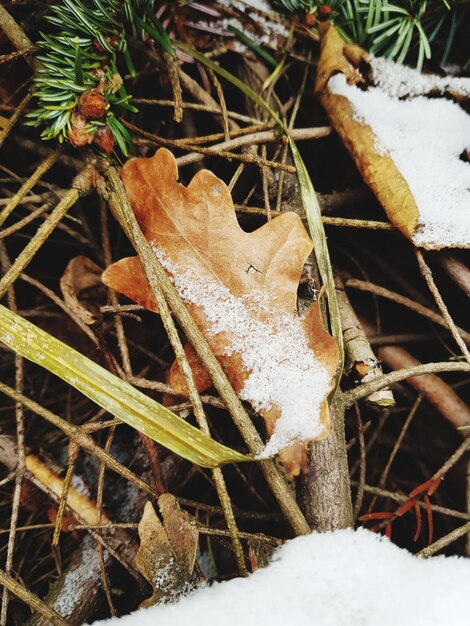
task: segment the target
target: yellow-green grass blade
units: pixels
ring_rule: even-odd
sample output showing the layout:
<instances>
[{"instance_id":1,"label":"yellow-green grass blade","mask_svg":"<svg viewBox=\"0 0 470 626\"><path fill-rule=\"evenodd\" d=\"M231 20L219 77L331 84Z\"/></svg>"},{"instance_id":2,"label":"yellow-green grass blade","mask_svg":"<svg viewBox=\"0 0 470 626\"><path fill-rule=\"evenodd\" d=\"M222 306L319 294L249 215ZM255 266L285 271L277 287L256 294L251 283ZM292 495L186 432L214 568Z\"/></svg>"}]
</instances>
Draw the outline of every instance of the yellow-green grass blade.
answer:
<instances>
[{"instance_id":1,"label":"yellow-green grass blade","mask_svg":"<svg viewBox=\"0 0 470 626\"><path fill-rule=\"evenodd\" d=\"M102 408L165 447L186 459L203 467L214 468L227 463L249 461L252 457L240 453L218 443L156 401L147 396L80 353L0 304L0 341L25 358L43 367L71 385Z\"/></svg>"}]
</instances>

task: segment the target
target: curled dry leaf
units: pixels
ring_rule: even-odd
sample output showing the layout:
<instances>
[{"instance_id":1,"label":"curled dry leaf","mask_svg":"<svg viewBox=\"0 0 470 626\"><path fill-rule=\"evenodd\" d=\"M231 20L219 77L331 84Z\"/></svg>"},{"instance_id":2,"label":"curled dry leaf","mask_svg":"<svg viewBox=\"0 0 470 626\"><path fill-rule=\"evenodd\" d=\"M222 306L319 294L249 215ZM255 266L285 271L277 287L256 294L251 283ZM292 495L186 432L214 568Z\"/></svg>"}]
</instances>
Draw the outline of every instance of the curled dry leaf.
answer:
<instances>
[{"instance_id":1,"label":"curled dry leaf","mask_svg":"<svg viewBox=\"0 0 470 626\"><path fill-rule=\"evenodd\" d=\"M265 454L270 455L287 448L281 456L291 474L298 474L305 462L305 441L325 437L330 430L326 398L333 386L333 378L339 361L336 343L323 327L318 302L314 304L303 319L297 315L297 289L303 265L313 246L298 216L287 212L251 233L244 232L238 223L230 193L225 183L207 170L200 171L186 188L177 182L178 173L175 158L168 150L161 149L151 158L139 158L128 161L122 169L122 179L140 227L169 274L189 310L227 374L231 383L241 398L249 402L263 415L270 438ZM156 308L139 257L120 260L103 273L103 282L154 312ZM192 350L187 348L196 384L200 392L210 386L210 381ZM169 382L185 394L186 387L178 369L173 367Z\"/></svg>"},{"instance_id":2,"label":"curled dry leaf","mask_svg":"<svg viewBox=\"0 0 470 626\"><path fill-rule=\"evenodd\" d=\"M315 90L335 129L353 158L365 182L369 185L384 208L391 222L416 245L431 249L446 247L470 247L470 220L468 212L470 197L470 169L460 156L469 144L470 118L452 98L458 101L462 96L470 94L470 81L422 74L387 60L373 57L357 46L347 44L331 24L322 24L321 47Z\"/></svg>"},{"instance_id":3,"label":"curled dry leaf","mask_svg":"<svg viewBox=\"0 0 470 626\"><path fill-rule=\"evenodd\" d=\"M153 590L152 596L142 602L141 607L147 607L157 603L173 602L181 595L188 592L192 587L190 581L192 577L196 558L198 539L198 530L189 515L181 510L177 501L171 494L163 494L159 499L159 505L164 521L163 525L157 515L151 503L147 500L138 529L140 540L140 546L136 554L135 563L137 568L152 586Z\"/></svg>"},{"instance_id":4,"label":"curled dry leaf","mask_svg":"<svg viewBox=\"0 0 470 626\"><path fill-rule=\"evenodd\" d=\"M93 309L93 304L96 300L96 290L102 286L101 277L102 270L90 259L85 256L77 256L69 262L60 281L60 285L64 300L71 311L83 322L88 325L92 325L96 321ZM91 293L93 296L93 301L89 302L86 295Z\"/></svg>"}]
</instances>

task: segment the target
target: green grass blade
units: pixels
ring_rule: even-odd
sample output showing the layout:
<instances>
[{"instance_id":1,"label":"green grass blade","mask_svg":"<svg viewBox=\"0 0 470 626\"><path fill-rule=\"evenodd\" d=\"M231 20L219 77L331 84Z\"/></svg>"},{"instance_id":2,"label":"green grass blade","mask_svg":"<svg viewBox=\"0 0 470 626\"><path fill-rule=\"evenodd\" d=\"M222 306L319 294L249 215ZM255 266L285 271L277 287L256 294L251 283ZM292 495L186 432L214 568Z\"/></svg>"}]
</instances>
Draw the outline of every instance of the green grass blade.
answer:
<instances>
[{"instance_id":1,"label":"green grass blade","mask_svg":"<svg viewBox=\"0 0 470 626\"><path fill-rule=\"evenodd\" d=\"M160 404L109 372L99 365L0 304L0 341L25 358L43 367L68 383L101 407L124 422L186 459L203 467L214 468L226 463L249 461L251 457L240 453L218 443Z\"/></svg>"},{"instance_id":2,"label":"green grass blade","mask_svg":"<svg viewBox=\"0 0 470 626\"><path fill-rule=\"evenodd\" d=\"M262 58L270 65L274 68L276 68L278 64L276 60L271 54L266 51L258 44L244 33L234 26L230 24L226 29L238 37L240 41L253 50L256 54Z\"/></svg>"}]
</instances>

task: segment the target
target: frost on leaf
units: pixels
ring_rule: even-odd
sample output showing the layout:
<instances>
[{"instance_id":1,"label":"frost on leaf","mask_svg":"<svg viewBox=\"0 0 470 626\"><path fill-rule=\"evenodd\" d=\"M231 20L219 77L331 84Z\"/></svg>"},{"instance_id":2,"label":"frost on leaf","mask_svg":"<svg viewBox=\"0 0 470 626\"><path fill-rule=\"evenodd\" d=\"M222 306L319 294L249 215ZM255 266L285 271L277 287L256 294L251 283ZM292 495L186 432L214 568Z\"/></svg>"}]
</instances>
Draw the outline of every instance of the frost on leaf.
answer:
<instances>
[{"instance_id":1,"label":"frost on leaf","mask_svg":"<svg viewBox=\"0 0 470 626\"><path fill-rule=\"evenodd\" d=\"M460 105L460 101L470 96L470 79L426 75L387 60L375 58L356 46L346 44L332 26L325 26L322 35L321 51L316 82L316 92L334 127L354 159L363 178L373 191L384 208L391 222L418 246L430 249L449 247L470 247L470 165L463 157L470 150L470 117Z\"/></svg>"},{"instance_id":2,"label":"frost on leaf","mask_svg":"<svg viewBox=\"0 0 470 626\"><path fill-rule=\"evenodd\" d=\"M312 249L312 244L298 216L288 212L250 233L243 231L238 223L230 193L225 183L207 170L200 171L187 187L177 183L177 162L168 150L160 149L154 157L132 159L123 166L122 179L140 227L172 279L183 300L227 374L231 383L241 398L248 401L263 416L270 439L265 452L269 456L282 450L281 458L291 474L298 474L305 462L305 441L324 438L330 430L326 398L333 385L333 379L338 363L338 352L335 342L322 325L318 302L314 304L303 319L297 315L297 289L303 265ZM122 260L110 266L102 276L106 284L153 311L156 307L139 258L133 257ZM212 384L189 346L187 350L199 392ZM182 393L186 392L184 380L175 365L170 372L170 384Z\"/></svg>"}]
</instances>

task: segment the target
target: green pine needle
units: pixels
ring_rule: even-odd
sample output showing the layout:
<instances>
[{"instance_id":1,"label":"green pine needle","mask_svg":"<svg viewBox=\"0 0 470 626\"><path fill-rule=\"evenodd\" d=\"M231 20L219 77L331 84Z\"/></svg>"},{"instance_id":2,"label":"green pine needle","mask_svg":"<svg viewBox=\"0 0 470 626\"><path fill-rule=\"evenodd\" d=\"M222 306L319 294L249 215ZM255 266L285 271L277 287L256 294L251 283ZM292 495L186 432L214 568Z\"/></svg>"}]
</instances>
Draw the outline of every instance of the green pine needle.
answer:
<instances>
[{"instance_id":1,"label":"green pine needle","mask_svg":"<svg viewBox=\"0 0 470 626\"><path fill-rule=\"evenodd\" d=\"M98 128L106 126L112 131L117 148L125 156L133 149L132 137L118 119L124 111L137 112L136 108L130 103L131 97L122 84L117 67L121 60L131 76L135 76L136 72L128 47L127 36L135 36L143 40L150 37L175 59L175 53L164 27L156 17L157 0L63 0L52 6L46 19L53 26L53 34L42 34L38 43L41 53L38 57L39 69L35 80L37 108L27 115L30 126L43 126L41 137L45 139L56 139L60 142L69 141L69 134L74 130L74 113L79 113L79 96L93 90L99 91L108 102L99 124L91 123L84 130L94 134Z\"/></svg>"}]
</instances>

